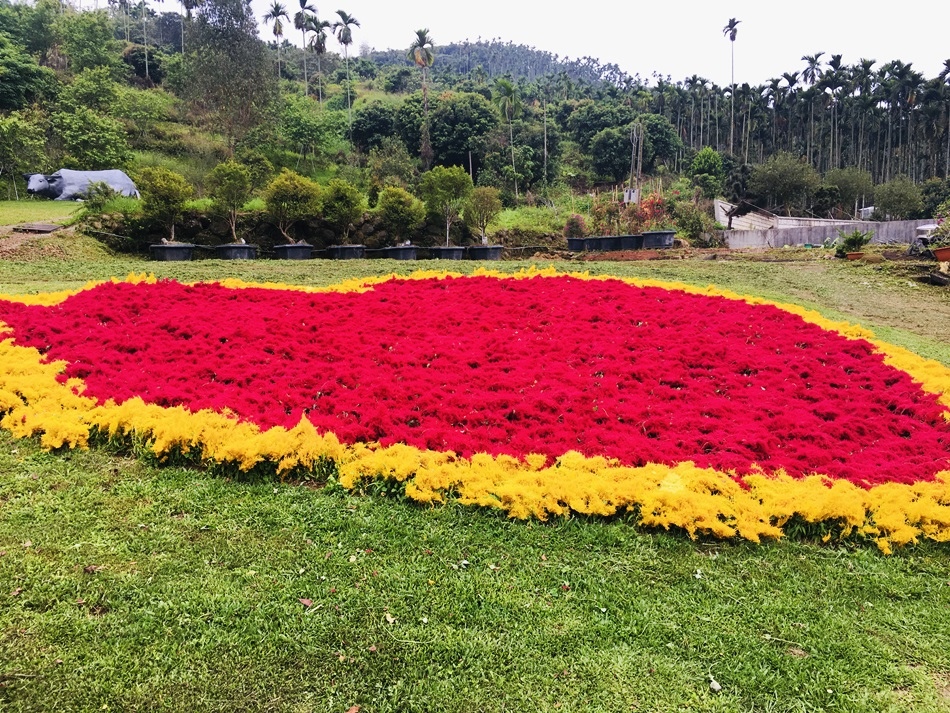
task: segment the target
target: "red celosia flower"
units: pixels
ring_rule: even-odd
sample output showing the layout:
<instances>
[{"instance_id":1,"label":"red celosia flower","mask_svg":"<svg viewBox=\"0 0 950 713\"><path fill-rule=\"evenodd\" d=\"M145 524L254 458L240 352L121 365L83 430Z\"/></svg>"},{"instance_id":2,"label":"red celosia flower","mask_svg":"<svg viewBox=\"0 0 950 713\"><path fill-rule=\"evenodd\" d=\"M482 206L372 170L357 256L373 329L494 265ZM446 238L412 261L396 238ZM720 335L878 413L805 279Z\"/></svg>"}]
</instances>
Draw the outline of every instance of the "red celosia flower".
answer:
<instances>
[{"instance_id":1,"label":"red celosia flower","mask_svg":"<svg viewBox=\"0 0 950 713\"><path fill-rule=\"evenodd\" d=\"M226 288L212 284L103 284L49 308L0 302L0 320L12 326L17 341L69 363L64 377L82 377L90 397L123 401L135 395L158 405L231 411L263 427L295 425L304 415L322 432L333 431L345 442L407 443L422 448L521 456L539 452L553 459L569 450L615 458L626 464L693 462L741 474L782 469L795 476L816 472L862 484L927 479L949 466L950 431L936 397L921 390L906 373L888 366L867 342L850 340L776 308L613 281L591 282L566 277L513 280L478 277L385 282L366 293L320 293Z\"/></svg>"}]
</instances>

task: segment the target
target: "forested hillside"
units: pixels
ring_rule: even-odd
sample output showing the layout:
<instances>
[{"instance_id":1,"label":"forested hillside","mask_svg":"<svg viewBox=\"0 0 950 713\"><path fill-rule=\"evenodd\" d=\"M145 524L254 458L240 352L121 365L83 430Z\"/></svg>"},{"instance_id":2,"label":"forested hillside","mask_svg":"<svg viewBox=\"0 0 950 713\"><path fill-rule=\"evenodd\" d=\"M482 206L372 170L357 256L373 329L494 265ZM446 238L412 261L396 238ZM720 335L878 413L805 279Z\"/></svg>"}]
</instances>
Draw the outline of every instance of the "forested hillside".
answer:
<instances>
[{"instance_id":1,"label":"forested hillside","mask_svg":"<svg viewBox=\"0 0 950 713\"><path fill-rule=\"evenodd\" d=\"M492 189L504 206L554 210L548 217L533 216L550 232L562 228L566 214L577 212L602 231L625 219L610 204L630 179L657 193L661 213L691 236L711 227L708 199L719 195L783 213L850 218L861 206L876 204L880 217L929 217L950 194L950 68L929 79L901 60L862 60L852 67L842 63L841 55L818 53L762 86L719 87L697 75L677 81L655 75L647 79L588 57L572 59L494 39L435 46L427 29L407 29L405 49L359 52L359 30L374 18L274 2L266 17L255 17L246 0L184 0L180 6L119 0L100 10L81 10L56 0L19 4L0 0L0 176L9 198L23 198L22 173L69 168L123 168L135 177L148 168L182 176L192 199L215 197L214 168L225 161L243 168L250 179L247 198L266 195L268 186L285 168L323 187L345 185L363 211L376 207L381 192L397 190L406 207L427 196L423 176L434 167L459 167L476 187ZM429 225L445 228L438 205L427 199ZM449 230L467 239L472 221L449 221ZM412 238L425 220L403 229ZM591 202L589 194L602 191L610 198Z\"/></svg>"}]
</instances>

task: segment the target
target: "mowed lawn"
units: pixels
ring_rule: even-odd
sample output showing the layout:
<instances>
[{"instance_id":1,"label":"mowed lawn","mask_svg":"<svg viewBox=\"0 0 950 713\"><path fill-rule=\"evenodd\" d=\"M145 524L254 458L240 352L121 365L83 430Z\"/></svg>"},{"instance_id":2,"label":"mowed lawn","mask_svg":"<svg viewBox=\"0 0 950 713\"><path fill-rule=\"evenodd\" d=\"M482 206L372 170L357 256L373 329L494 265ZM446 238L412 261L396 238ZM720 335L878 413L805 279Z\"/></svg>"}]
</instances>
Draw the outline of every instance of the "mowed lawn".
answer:
<instances>
[{"instance_id":1,"label":"mowed lawn","mask_svg":"<svg viewBox=\"0 0 950 713\"><path fill-rule=\"evenodd\" d=\"M11 226L24 223L41 222L62 223L66 222L77 213L82 210L82 204L74 201L55 201L43 199L33 199L31 200L9 201L0 201L0 226Z\"/></svg>"},{"instance_id":2,"label":"mowed lawn","mask_svg":"<svg viewBox=\"0 0 950 713\"><path fill-rule=\"evenodd\" d=\"M145 456L104 449L47 453L34 441L2 435L0 443L0 709L14 711L765 711L950 711L950 545L924 543L884 556L872 545L853 541L824 544L799 531L780 543L721 542L635 528L622 517L522 522L455 504L423 508L381 484L353 493L323 482L286 483L273 479L246 480L208 470L157 465ZM865 324L884 338L950 364L950 305L944 292L915 281L915 266L852 264L780 251L732 260L669 260L646 263L559 263L557 267L709 283L819 309L827 315ZM53 237L69 257L23 252L0 262L0 292L39 291L145 270L187 280L235 277L326 285L348 276L433 266L366 261L353 264L197 261L186 265L159 264L108 254L83 238Z\"/></svg>"}]
</instances>

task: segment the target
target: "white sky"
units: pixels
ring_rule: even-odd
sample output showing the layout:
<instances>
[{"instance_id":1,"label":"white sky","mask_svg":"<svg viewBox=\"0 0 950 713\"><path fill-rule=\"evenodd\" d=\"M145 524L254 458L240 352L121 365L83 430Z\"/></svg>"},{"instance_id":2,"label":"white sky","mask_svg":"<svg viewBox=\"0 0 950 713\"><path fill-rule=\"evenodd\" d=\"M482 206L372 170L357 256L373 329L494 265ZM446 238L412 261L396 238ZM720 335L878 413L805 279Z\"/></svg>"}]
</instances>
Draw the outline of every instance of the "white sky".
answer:
<instances>
[{"instance_id":1,"label":"white sky","mask_svg":"<svg viewBox=\"0 0 950 713\"><path fill-rule=\"evenodd\" d=\"M801 71L803 55L825 51L824 62L833 54L843 54L843 62L851 66L863 58L879 60L876 67L895 58L910 63L928 79L938 75L950 53L950 7L940 0L892 2L841 2L837 0L799 0L795 2L662 0L635 2L588 0L582 3L528 0L417 0L403 3L386 0L312 0L321 19L333 21L339 8L355 16L363 27L354 29L353 53L364 42L377 49L407 48L417 29L427 28L437 43L496 38L570 57L592 56L604 63L616 63L622 70L652 80L654 71L677 81L696 73L724 87L730 83L730 44L721 31L731 17L741 20L735 46L735 82L760 84L785 72ZM251 0L258 19L267 12L271 0ZM301 37L291 24L284 36L299 46ZM300 0L283 0L292 19ZM272 39L271 28L261 26L261 38ZM328 43L330 51L341 51L333 39Z\"/></svg>"}]
</instances>

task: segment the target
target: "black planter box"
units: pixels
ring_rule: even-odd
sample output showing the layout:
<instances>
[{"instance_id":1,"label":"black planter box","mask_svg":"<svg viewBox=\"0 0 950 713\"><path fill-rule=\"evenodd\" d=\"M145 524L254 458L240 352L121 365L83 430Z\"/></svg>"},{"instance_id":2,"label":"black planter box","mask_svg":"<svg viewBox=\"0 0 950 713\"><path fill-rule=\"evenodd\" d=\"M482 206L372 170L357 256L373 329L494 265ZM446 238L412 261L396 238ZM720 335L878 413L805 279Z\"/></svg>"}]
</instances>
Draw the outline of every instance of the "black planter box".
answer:
<instances>
[{"instance_id":1,"label":"black planter box","mask_svg":"<svg viewBox=\"0 0 950 713\"><path fill-rule=\"evenodd\" d=\"M249 260L256 259L258 246L251 244L227 244L214 246L215 256L217 259L230 260Z\"/></svg>"},{"instance_id":2,"label":"black planter box","mask_svg":"<svg viewBox=\"0 0 950 713\"><path fill-rule=\"evenodd\" d=\"M664 249L673 247L675 231L646 231L642 234L643 240L643 249Z\"/></svg>"},{"instance_id":3,"label":"black planter box","mask_svg":"<svg viewBox=\"0 0 950 713\"><path fill-rule=\"evenodd\" d=\"M620 250L635 250L643 248L643 235L625 235L620 237Z\"/></svg>"},{"instance_id":4,"label":"black planter box","mask_svg":"<svg viewBox=\"0 0 950 713\"><path fill-rule=\"evenodd\" d=\"M602 251L617 251L621 250L621 240L620 236L606 236L601 238L602 242Z\"/></svg>"},{"instance_id":5,"label":"black planter box","mask_svg":"<svg viewBox=\"0 0 950 713\"><path fill-rule=\"evenodd\" d=\"M296 243L294 244L285 244L275 245L275 251L276 259L293 260L302 260L311 259L313 250L313 246L305 243Z\"/></svg>"},{"instance_id":6,"label":"black planter box","mask_svg":"<svg viewBox=\"0 0 950 713\"><path fill-rule=\"evenodd\" d=\"M585 242L585 238L567 238L568 250L574 252L584 252L586 249Z\"/></svg>"},{"instance_id":7,"label":"black planter box","mask_svg":"<svg viewBox=\"0 0 950 713\"><path fill-rule=\"evenodd\" d=\"M342 260L351 259L360 259L364 257L365 253L365 245L336 245L327 247L327 253L329 258Z\"/></svg>"},{"instance_id":8,"label":"black planter box","mask_svg":"<svg viewBox=\"0 0 950 713\"><path fill-rule=\"evenodd\" d=\"M172 243L168 244L154 244L149 246L150 255L150 259L157 261L188 261L192 260L194 245L183 243Z\"/></svg>"},{"instance_id":9,"label":"black planter box","mask_svg":"<svg viewBox=\"0 0 950 713\"><path fill-rule=\"evenodd\" d=\"M584 239L586 252L599 252L605 250L604 243L605 238L601 237L590 237Z\"/></svg>"},{"instance_id":10,"label":"black planter box","mask_svg":"<svg viewBox=\"0 0 950 713\"><path fill-rule=\"evenodd\" d=\"M417 260L417 247L413 245L403 245L401 246L395 246L387 247L381 250L382 257L389 259L400 260Z\"/></svg>"},{"instance_id":11,"label":"black planter box","mask_svg":"<svg viewBox=\"0 0 950 713\"><path fill-rule=\"evenodd\" d=\"M467 248L467 258L474 260L500 260L502 254L503 246L499 245L474 245Z\"/></svg>"},{"instance_id":12,"label":"black planter box","mask_svg":"<svg viewBox=\"0 0 950 713\"><path fill-rule=\"evenodd\" d=\"M464 254L465 248L460 246L438 246L438 247L429 247L429 254L430 258L452 260L461 260Z\"/></svg>"}]
</instances>

